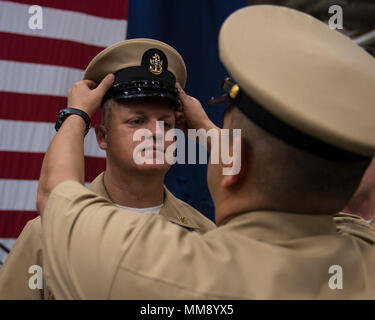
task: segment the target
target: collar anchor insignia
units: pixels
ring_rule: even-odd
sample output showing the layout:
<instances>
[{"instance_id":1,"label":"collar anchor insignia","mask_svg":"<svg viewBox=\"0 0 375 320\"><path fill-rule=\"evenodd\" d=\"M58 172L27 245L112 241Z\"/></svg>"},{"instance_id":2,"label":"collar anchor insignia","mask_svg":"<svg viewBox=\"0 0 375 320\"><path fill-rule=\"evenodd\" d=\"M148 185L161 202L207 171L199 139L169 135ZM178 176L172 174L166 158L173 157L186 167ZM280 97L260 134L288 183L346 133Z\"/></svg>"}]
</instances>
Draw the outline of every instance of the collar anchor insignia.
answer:
<instances>
[{"instance_id":1,"label":"collar anchor insignia","mask_svg":"<svg viewBox=\"0 0 375 320\"><path fill-rule=\"evenodd\" d=\"M179 221L184 224L186 225L189 224L189 220L185 217L181 216L178 216Z\"/></svg>"}]
</instances>

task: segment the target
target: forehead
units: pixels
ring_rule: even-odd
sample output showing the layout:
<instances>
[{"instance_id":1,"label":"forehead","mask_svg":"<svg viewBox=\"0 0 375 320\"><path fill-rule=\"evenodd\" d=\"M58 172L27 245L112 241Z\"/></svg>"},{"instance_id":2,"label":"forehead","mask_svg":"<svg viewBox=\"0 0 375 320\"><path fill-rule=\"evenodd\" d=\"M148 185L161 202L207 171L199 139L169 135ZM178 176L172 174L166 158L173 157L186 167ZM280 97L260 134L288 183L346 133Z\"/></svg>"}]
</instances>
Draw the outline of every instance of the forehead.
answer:
<instances>
[{"instance_id":1,"label":"forehead","mask_svg":"<svg viewBox=\"0 0 375 320\"><path fill-rule=\"evenodd\" d=\"M163 114L170 115L174 115L175 108L168 99L157 97L144 97L146 98L122 99L118 99L114 100L114 104L119 112L126 113L138 113L146 115Z\"/></svg>"}]
</instances>

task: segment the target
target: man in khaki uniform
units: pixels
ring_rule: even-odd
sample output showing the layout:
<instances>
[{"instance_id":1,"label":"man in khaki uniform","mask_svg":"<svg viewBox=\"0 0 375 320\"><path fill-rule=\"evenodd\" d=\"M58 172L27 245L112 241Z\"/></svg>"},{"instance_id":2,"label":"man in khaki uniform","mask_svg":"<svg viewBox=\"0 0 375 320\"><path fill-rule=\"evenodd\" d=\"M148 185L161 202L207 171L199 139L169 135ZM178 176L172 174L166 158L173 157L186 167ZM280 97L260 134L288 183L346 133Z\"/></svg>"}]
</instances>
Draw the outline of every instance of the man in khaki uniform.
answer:
<instances>
[{"instance_id":1,"label":"man in khaki uniform","mask_svg":"<svg viewBox=\"0 0 375 320\"><path fill-rule=\"evenodd\" d=\"M241 142L242 155L235 155L241 163L240 174L222 175L222 169L229 166L222 162L208 165L208 184L215 204L217 228L202 235L184 230L156 215L114 209L108 201L82 186L83 141L85 122L81 116L69 116L53 140L45 157L39 183L37 206L42 218L44 258L47 285L58 299L206 299L223 298L296 299L323 298L330 299L375 298L375 248L373 242L353 235L337 234L333 216L344 208L357 188L375 150L374 132L375 60L349 39L312 17L294 10L275 6L252 6L234 12L223 24L219 38L220 59L235 81L225 80L224 89L229 93L224 97L231 105L226 111L223 128L242 130L241 141L235 138L230 147ZM107 69L103 66L102 82L93 90L93 82L79 82L70 93L70 106L81 109L90 117L96 110L103 96L113 83L113 75L105 76ZM180 97L189 128L214 129L198 101L186 95L180 87Z\"/></svg>"},{"instance_id":2,"label":"man in khaki uniform","mask_svg":"<svg viewBox=\"0 0 375 320\"><path fill-rule=\"evenodd\" d=\"M177 89L174 88L175 78L184 84L186 80L186 69L182 57L171 47L161 42L148 39L137 39L124 41L110 47L95 57L87 69L85 76L90 77L100 70L100 60L107 59L113 63L112 72L118 71L117 66L127 64L131 68L142 58L142 54L135 55L134 48L142 47L144 51L152 49L157 53L161 48L165 54L164 67L168 67L170 71L167 75L171 78L171 90L157 87L151 88L146 86L144 82L158 81L159 76L149 72L142 78L135 74L133 69L123 70L117 84L118 88L137 80L133 88L122 89L116 88L106 96L103 108L103 123L95 127L99 146L107 152L107 167L106 172L99 175L89 186L90 190L110 202L133 211L158 213L162 218L190 231L194 231L202 234L215 228L215 224L184 202L174 197L163 184L165 174L170 168L170 164L146 164L140 165L131 161L136 144L132 138L134 129L149 128L155 137L155 121L160 119L164 121L165 126L173 127L175 123L174 106L177 102ZM36 279L32 276L34 271L28 273L31 266L43 266L41 221L39 216L27 224L20 235L0 271L0 299L52 299L52 293L47 289L30 288L29 281L35 286ZM110 60L116 56L110 56L117 50L121 50L122 55L115 60ZM169 66L165 65L168 60Z\"/></svg>"}]
</instances>

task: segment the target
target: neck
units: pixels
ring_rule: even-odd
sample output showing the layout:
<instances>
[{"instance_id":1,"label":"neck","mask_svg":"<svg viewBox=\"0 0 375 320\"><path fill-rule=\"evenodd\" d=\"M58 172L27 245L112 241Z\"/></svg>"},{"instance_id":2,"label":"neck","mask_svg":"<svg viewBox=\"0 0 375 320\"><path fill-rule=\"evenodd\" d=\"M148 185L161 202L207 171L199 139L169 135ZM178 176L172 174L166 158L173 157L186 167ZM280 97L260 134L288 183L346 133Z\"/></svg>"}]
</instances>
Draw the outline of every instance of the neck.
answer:
<instances>
[{"instance_id":1,"label":"neck","mask_svg":"<svg viewBox=\"0 0 375 320\"><path fill-rule=\"evenodd\" d=\"M255 211L264 209L268 205L266 205L261 197L255 194L251 195L243 196L238 196L234 194L230 194L226 195L222 195L219 197L220 201L215 201L215 217L216 225L218 226L227 224L230 220L237 216L247 212Z\"/></svg>"},{"instance_id":2,"label":"neck","mask_svg":"<svg viewBox=\"0 0 375 320\"><path fill-rule=\"evenodd\" d=\"M255 211L270 211L293 212L301 214L332 215L335 214L341 210L337 210L338 206L335 202L331 206L328 202L322 205L319 198L308 202L308 206L304 201L301 202L295 201L291 203L287 203L283 204L274 202L272 198L267 197L261 194L254 192L243 193L238 192L219 196L220 201L217 204L215 201L215 220L217 225L224 225L233 218L243 213Z\"/></svg>"},{"instance_id":3,"label":"neck","mask_svg":"<svg viewBox=\"0 0 375 320\"><path fill-rule=\"evenodd\" d=\"M375 202L371 201L371 197L369 197L365 194L361 194L361 195L354 197L353 198L349 204L343 209L343 212L349 213L351 214L358 215L367 220L374 220L375 216Z\"/></svg>"},{"instance_id":4,"label":"neck","mask_svg":"<svg viewBox=\"0 0 375 320\"><path fill-rule=\"evenodd\" d=\"M117 204L128 207L139 208L144 208L157 206L163 203L164 199L164 186L163 188L164 175L156 174L150 175L144 174L140 174L136 172L124 172L108 165L104 175L104 184L107 192L112 201Z\"/></svg>"}]
</instances>

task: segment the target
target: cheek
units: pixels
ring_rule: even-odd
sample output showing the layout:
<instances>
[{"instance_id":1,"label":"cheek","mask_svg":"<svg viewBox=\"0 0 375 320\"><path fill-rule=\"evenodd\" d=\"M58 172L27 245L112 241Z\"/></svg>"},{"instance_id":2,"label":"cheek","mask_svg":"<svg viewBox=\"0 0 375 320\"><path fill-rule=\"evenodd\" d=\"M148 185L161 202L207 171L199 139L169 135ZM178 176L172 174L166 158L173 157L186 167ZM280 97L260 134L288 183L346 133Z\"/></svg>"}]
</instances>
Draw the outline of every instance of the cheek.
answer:
<instances>
[{"instance_id":1,"label":"cheek","mask_svg":"<svg viewBox=\"0 0 375 320\"><path fill-rule=\"evenodd\" d=\"M214 198L214 192L217 186L218 182L218 177L220 174L218 170L220 170L220 166L217 164L212 164L211 161L209 161L207 169L207 182L212 198Z\"/></svg>"},{"instance_id":2,"label":"cheek","mask_svg":"<svg viewBox=\"0 0 375 320\"><path fill-rule=\"evenodd\" d=\"M118 128L115 130L111 131L109 135L108 136L108 149L110 149L112 153L114 153L122 155L126 155L128 154L132 155L132 152L134 148L140 142L134 141L133 140L133 132L130 130L125 129L127 128Z\"/></svg>"},{"instance_id":3,"label":"cheek","mask_svg":"<svg viewBox=\"0 0 375 320\"><path fill-rule=\"evenodd\" d=\"M164 139L164 146L165 150L166 150L168 146L169 146L175 142L175 140L173 141L168 141Z\"/></svg>"}]
</instances>

